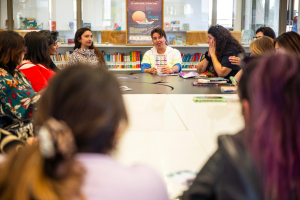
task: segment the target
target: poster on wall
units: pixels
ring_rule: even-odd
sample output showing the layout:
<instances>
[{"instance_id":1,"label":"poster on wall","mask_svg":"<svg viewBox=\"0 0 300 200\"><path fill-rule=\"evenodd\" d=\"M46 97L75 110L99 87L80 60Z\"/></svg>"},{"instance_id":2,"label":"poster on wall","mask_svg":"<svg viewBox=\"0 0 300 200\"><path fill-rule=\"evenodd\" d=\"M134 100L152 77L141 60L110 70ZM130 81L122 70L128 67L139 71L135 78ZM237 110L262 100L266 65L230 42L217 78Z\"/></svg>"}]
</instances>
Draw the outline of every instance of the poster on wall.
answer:
<instances>
[{"instance_id":1,"label":"poster on wall","mask_svg":"<svg viewBox=\"0 0 300 200\"><path fill-rule=\"evenodd\" d=\"M163 0L126 0L127 15L126 16L126 45L148 45L152 44L151 31L156 28L163 28Z\"/></svg>"}]
</instances>

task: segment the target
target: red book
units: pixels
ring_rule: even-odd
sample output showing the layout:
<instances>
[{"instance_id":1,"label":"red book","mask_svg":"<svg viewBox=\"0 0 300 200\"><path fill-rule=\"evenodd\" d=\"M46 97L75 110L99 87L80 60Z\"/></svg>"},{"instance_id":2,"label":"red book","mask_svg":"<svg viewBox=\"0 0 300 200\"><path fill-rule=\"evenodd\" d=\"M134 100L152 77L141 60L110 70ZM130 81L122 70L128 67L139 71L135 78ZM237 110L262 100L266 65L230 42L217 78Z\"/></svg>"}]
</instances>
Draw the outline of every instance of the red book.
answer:
<instances>
[{"instance_id":1,"label":"red book","mask_svg":"<svg viewBox=\"0 0 300 200\"><path fill-rule=\"evenodd\" d=\"M48 27L50 31L56 30L56 21L53 21L49 20L49 22Z\"/></svg>"}]
</instances>

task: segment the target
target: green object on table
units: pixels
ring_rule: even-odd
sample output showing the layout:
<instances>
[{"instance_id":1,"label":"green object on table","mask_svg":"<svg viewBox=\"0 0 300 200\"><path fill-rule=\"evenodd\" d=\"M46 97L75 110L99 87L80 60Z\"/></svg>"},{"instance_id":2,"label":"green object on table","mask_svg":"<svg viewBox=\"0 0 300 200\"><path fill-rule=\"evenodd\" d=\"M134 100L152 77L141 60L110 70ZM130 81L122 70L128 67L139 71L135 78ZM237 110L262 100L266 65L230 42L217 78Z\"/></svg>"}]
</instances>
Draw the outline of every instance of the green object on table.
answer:
<instances>
[{"instance_id":1,"label":"green object on table","mask_svg":"<svg viewBox=\"0 0 300 200\"><path fill-rule=\"evenodd\" d=\"M232 76L230 76L230 79L233 84L238 84L238 81Z\"/></svg>"}]
</instances>

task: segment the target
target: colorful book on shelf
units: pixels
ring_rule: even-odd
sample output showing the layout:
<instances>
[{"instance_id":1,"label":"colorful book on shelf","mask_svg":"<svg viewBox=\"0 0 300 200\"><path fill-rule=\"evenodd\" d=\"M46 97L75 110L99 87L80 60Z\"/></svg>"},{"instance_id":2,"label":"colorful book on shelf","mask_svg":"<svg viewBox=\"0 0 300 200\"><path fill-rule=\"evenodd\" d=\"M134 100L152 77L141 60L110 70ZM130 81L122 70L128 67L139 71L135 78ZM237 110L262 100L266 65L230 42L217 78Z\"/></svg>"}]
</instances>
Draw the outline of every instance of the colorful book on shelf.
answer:
<instances>
[{"instance_id":1,"label":"colorful book on shelf","mask_svg":"<svg viewBox=\"0 0 300 200\"><path fill-rule=\"evenodd\" d=\"M36 18L27 18L27 30L36 30L37 25Z\"/></svg>"},{"instance_id":2,"label":"colorful book on shelf","mask_svg":"<svg viewBox=\"0 0 300 200\"><path fill-rule=\"evenodd\" d=\"M189 23L183 23L182 26L182 30L185 31L189 31Z\"/></svg>"},{"instance_id":3,"label":"colorful book on shelf","mask_svg":"<svg viewBox=\"0 0 300 200\"><path fill-rule=\"evenodd\" d=\"M49 20L49 25L48 23L49 27L50 32L51 31L56 30L56 21Z\"/></svg>"},{"instance_id":4,"label":"colorful book on shelf","mask_svg":"<svg viewBox=\"0 0 300 200\"><path fill-rule=\"evenodd\" d=\"M171 26L170 22L165 22L164 25L164 31L171 31Z\"/></svg>"}]
</instances>

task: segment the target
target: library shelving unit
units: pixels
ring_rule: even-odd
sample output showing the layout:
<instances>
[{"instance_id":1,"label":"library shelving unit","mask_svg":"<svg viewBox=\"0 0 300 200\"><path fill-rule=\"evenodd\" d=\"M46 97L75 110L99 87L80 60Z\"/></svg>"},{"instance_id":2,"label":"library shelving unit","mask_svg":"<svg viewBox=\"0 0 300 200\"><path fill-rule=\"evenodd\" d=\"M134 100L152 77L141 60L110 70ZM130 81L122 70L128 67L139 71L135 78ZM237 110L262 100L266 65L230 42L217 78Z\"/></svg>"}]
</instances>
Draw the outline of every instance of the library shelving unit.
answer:
<instances>
[{"instance_id":1,"label":"library shelving unit","mask_svg":"<svg viewBox=\"0 0 300 200\"><path fill-rule=\"evenodd\" d=\"M130 54L130 52L138 51L141 53L139 54L143 54L148 50L154 47L150 45L146 46L140 46L124 45L102 44L96 43L93 45L106 54L104 55L115 55L116 52L121 54L128 55ZM208 49L208 44L199 44L197 45L168 45L171 47L178 49L181 53L186 54L205 53ZM73 49L74 45L64 44L59 44L59 46L58 53L63 55L66 54L66 51L73 51ZM139 68L110 68L110 70L115 71L138 71L141 69ZM246 52L249 52L249 44L242 44ZM195 68L182 68L182 71L191 71L196 70ZM66 61L56 61L57 64L65 64L68 62ZM189 64L193 65L196 63L191 63Z\"/></svg>"}]
</instances>

